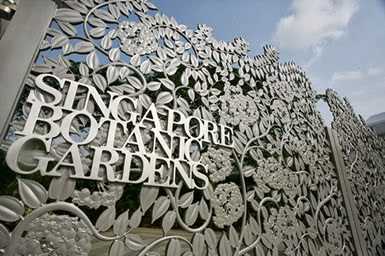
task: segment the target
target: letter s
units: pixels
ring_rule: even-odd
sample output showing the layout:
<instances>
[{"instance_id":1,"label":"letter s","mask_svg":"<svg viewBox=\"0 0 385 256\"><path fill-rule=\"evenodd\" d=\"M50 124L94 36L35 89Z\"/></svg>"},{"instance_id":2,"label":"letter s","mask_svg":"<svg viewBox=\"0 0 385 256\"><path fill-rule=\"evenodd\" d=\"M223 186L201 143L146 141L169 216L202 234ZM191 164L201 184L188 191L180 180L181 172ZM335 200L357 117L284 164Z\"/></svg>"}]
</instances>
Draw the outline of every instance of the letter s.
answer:
<instances>
[{"instance_id":1,"label":"letter s","mask_svg":"<svg viewBox=\"0 0 385 256\"><path fill-rule=\"evenodd\" d=\"M53 75L49 74L42 74L38 76L37 76L35 80L36 88L37 88L48 94L54 98L51 102L44 102L44 103L52 105L56 105L61 101L62 97L62 96L61 92L46 83L44 80L48 77L55 80L59 83L60 87L62 87L63 83L61 79ZM37 90L35 89L34 94L35 92L35 99L40 100L38 96L39 95L36 95Z\"/></svg>"},{"instance_id":2,"label":"letter s","mask_svg":"<svg viewBox=\"0 0 385 256\"><path fill-rule=\"evenodd\" d=\"M198 186L197 182L194 180L195 187L198 189L203 190L207 188L209 184L209 181L207 176L203 173L199 171L199 167L201 167L207 174L207 170L204 165L203 165L199 163L195 164L195 162L193 166L192 165L192 170L193 176L197 178L199 180L203 181L203 186Z\"/></svg>"}]
</instances>

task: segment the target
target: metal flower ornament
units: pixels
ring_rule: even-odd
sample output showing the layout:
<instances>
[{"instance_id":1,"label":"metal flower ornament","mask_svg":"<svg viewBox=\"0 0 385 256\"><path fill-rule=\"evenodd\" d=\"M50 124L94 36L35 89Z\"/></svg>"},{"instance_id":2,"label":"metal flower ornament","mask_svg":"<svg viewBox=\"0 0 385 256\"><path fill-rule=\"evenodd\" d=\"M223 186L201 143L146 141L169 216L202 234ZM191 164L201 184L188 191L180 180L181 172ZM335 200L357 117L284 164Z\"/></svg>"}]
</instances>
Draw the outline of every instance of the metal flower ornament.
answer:
<instances>
[{"instance_id":1,"label":"metal flower ornament","mask_svg":"<svg viewBox=\"0 0 385 256\"><path fill-rule=\"evenodd\" d=\"M248 57L248 43L239 37L231 42L217 41L212 34L212 29L202 24L193 31L172 18L159 13L151 2L140 0L63 0L65 7L57 10L26 83L26 87L8 133L7 164L19 176L17 195L0 195L0 246L2 255L89 255L96 240L110 241L109 255L327 255L356 255L343 200L321 118L315 107L315 96L310 83L303 71L293 63L279 63L277 50L270 46L264 47L262 55ZM137 230L145 224L164 231L156 239L143 239ZM128 206L121 203L134 187L139 187L136 202ZM37 181L39 176L49 180L48 185ZM188 236L172 232L178 229Z\"/></svg>"}]
</instances>

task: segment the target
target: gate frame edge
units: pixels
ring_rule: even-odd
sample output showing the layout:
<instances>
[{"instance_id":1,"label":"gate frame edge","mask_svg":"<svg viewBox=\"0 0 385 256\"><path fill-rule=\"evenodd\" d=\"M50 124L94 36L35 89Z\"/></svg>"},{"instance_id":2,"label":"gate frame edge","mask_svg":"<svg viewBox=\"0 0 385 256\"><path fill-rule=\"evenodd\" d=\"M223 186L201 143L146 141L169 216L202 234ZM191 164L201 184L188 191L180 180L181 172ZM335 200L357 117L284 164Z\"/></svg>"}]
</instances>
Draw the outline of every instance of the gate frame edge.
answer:
<instances>
[{"instance_id":1,"label":"gate frame edge","mask_svg":"<svg viewBox=\"0 0 385 256\"><path fill-rule=\"evenodd\" d=\"M33 63L39 52L39 47L56 12L58 6L51 0L20 0L15 14L3 36L0 40L0 130L0 139L2 143L8 129L9 123L14 113L20 95L24 88L24 84L27 78Z\"/></svg>"},{"instance_id":2,"label":"gate frame edge","mask_svg":"<svg viewBox=\"0 0 385 256\"><path fill-rule=\"evenodd\" d=\"M342 149L340 145L337 133L333 129L329 127L325 127L332 151L333 161L336 167L338 178L343 196L351 229L356 250L359 256L368 256L368 253L365 240L363 238L363 234L358 217L358 212L355 205L350 183L346 175L346 167L343 158Z\"/></svg>"}]
</instances>

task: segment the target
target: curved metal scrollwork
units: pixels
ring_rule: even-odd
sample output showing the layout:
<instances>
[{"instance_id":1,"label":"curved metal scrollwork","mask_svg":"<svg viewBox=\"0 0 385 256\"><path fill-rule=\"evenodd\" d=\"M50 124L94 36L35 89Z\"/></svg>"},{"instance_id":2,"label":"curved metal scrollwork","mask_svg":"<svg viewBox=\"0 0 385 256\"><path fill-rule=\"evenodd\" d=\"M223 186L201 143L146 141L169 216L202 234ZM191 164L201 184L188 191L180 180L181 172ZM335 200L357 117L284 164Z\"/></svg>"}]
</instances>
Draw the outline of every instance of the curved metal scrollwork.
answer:
<instances>
[{"instance_id":1,"label":"curved metal scrollwork","mask_svg":"<svg viewBox=\"0 0 385 256\"><path fill-rule=\"evenodd\" d=\"M342 197L321 118L315 108L314 93L304 72L293 63L278 63L278 50L270 46L264 47L264 53L253 58L247 56L249 44L239 37L230 42L217 41L213 36L211 28L200 24L196 30L191 30L171 18L156 12L156 8L149 1L129 0L63 0L67 7L58 10L41 46L41 51L26 83L26 91L35 90L36 97L43 100L50 97L35 88L36 75L46 73L94 86L100 94L114 93L131 97L139 102L135 110L142 116L154 103L159 111L164 107L177 110L186 115L233 127L233 149L211 144L191 154L207 167L209 184L204 191L191 190L181 181L176 188L164 188L142 185L138 194L136 206L128 209L118 205L131 185L101 181L85 187L85 183L71 178L68 170L63 170L63 175L52 179L48 190L41 184L27 177L18 179L18 194L22 201L10 196L0 196L0 220L14 225L0 225L0 245L5 255L88 255L92 246L92 237L111 242L109 255L219 255L356 255ZM31 108L23 98L14 118L7 138L10 143L19 137L17 131L22 131ZM100 127L97 138L79 152L86 173L90 169L93 153L88 146L101 147L106 143L108 128ZM71 146L59 136L52 140L49 156L59 161ZM148 222L163 229L163 235L152 241L144 240L137 228ZM30 145L17 163L30 168L36 167L33 156L41 154L41 150ZM82 140L87 132L87 122L81 119L72 123L72 135ZM117 127L115 144L123 146L127 135ZM172 228L183 229L192 236L169 235ZM96 119L102 111L92 104L86 108ZM75 97L81 109L85 101L86 92L79 92ZM113 167L118 177L123 161L117 161ZM43 124L36 127L36 133L45 134L47 127ZM127 104L120 114L133 107ZM145 147L151 147L151 141L145 141ZM94 224L89 220L91 215L97 220Z\"/></svg>"},{"instance_id":2,"label":"curved metal scrollwork","mask_svg":"<svg viewBox=\"0 0 385 256\"><path fill-rule=\"evenodd\" d=\"M383 224L385 220L385 196L384 192L385 178L385 142L383 138L377 136L374 131L369 128L361 117L356 115L350 103L345 98L341 100L333 90L327 90L326 95L327 102L333 115L332 127L337 132L342 149L348 179L351 185L354 198L355 205L358 211L358 216L361 228L363 230L367 248L369 255L383 255L385 247L385 232Z\"/></svg>"}]
</instances>

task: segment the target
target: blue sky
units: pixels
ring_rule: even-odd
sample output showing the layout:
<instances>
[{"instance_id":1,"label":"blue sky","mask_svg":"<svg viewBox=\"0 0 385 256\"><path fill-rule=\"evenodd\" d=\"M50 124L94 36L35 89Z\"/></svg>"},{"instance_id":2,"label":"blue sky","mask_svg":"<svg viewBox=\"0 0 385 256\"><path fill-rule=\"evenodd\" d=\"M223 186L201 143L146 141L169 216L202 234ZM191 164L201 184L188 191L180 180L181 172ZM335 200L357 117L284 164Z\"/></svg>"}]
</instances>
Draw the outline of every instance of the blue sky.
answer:
<instances>
[{"instance_id":1,"label":"blue sky","mask_svg":"<svg viewBox=\"0 0 385 256\"><path fill-rule=\"evenodd\" d=\"M229 41L233 38L240 36L246 39L250 44L251 50L250 55L261 53L263 44L272 44L280 50L281 61L293 60L305 69L312 82L315 89L320 92L328 88L333 88L342 96L346 96L350 101L357 112L367 118L371 115L385 111L385 0L231 0L152 0L162 12L193 28L198 24L206 24L214 28L214 33L218 39Z\"/></svg>"}]
</instances>

